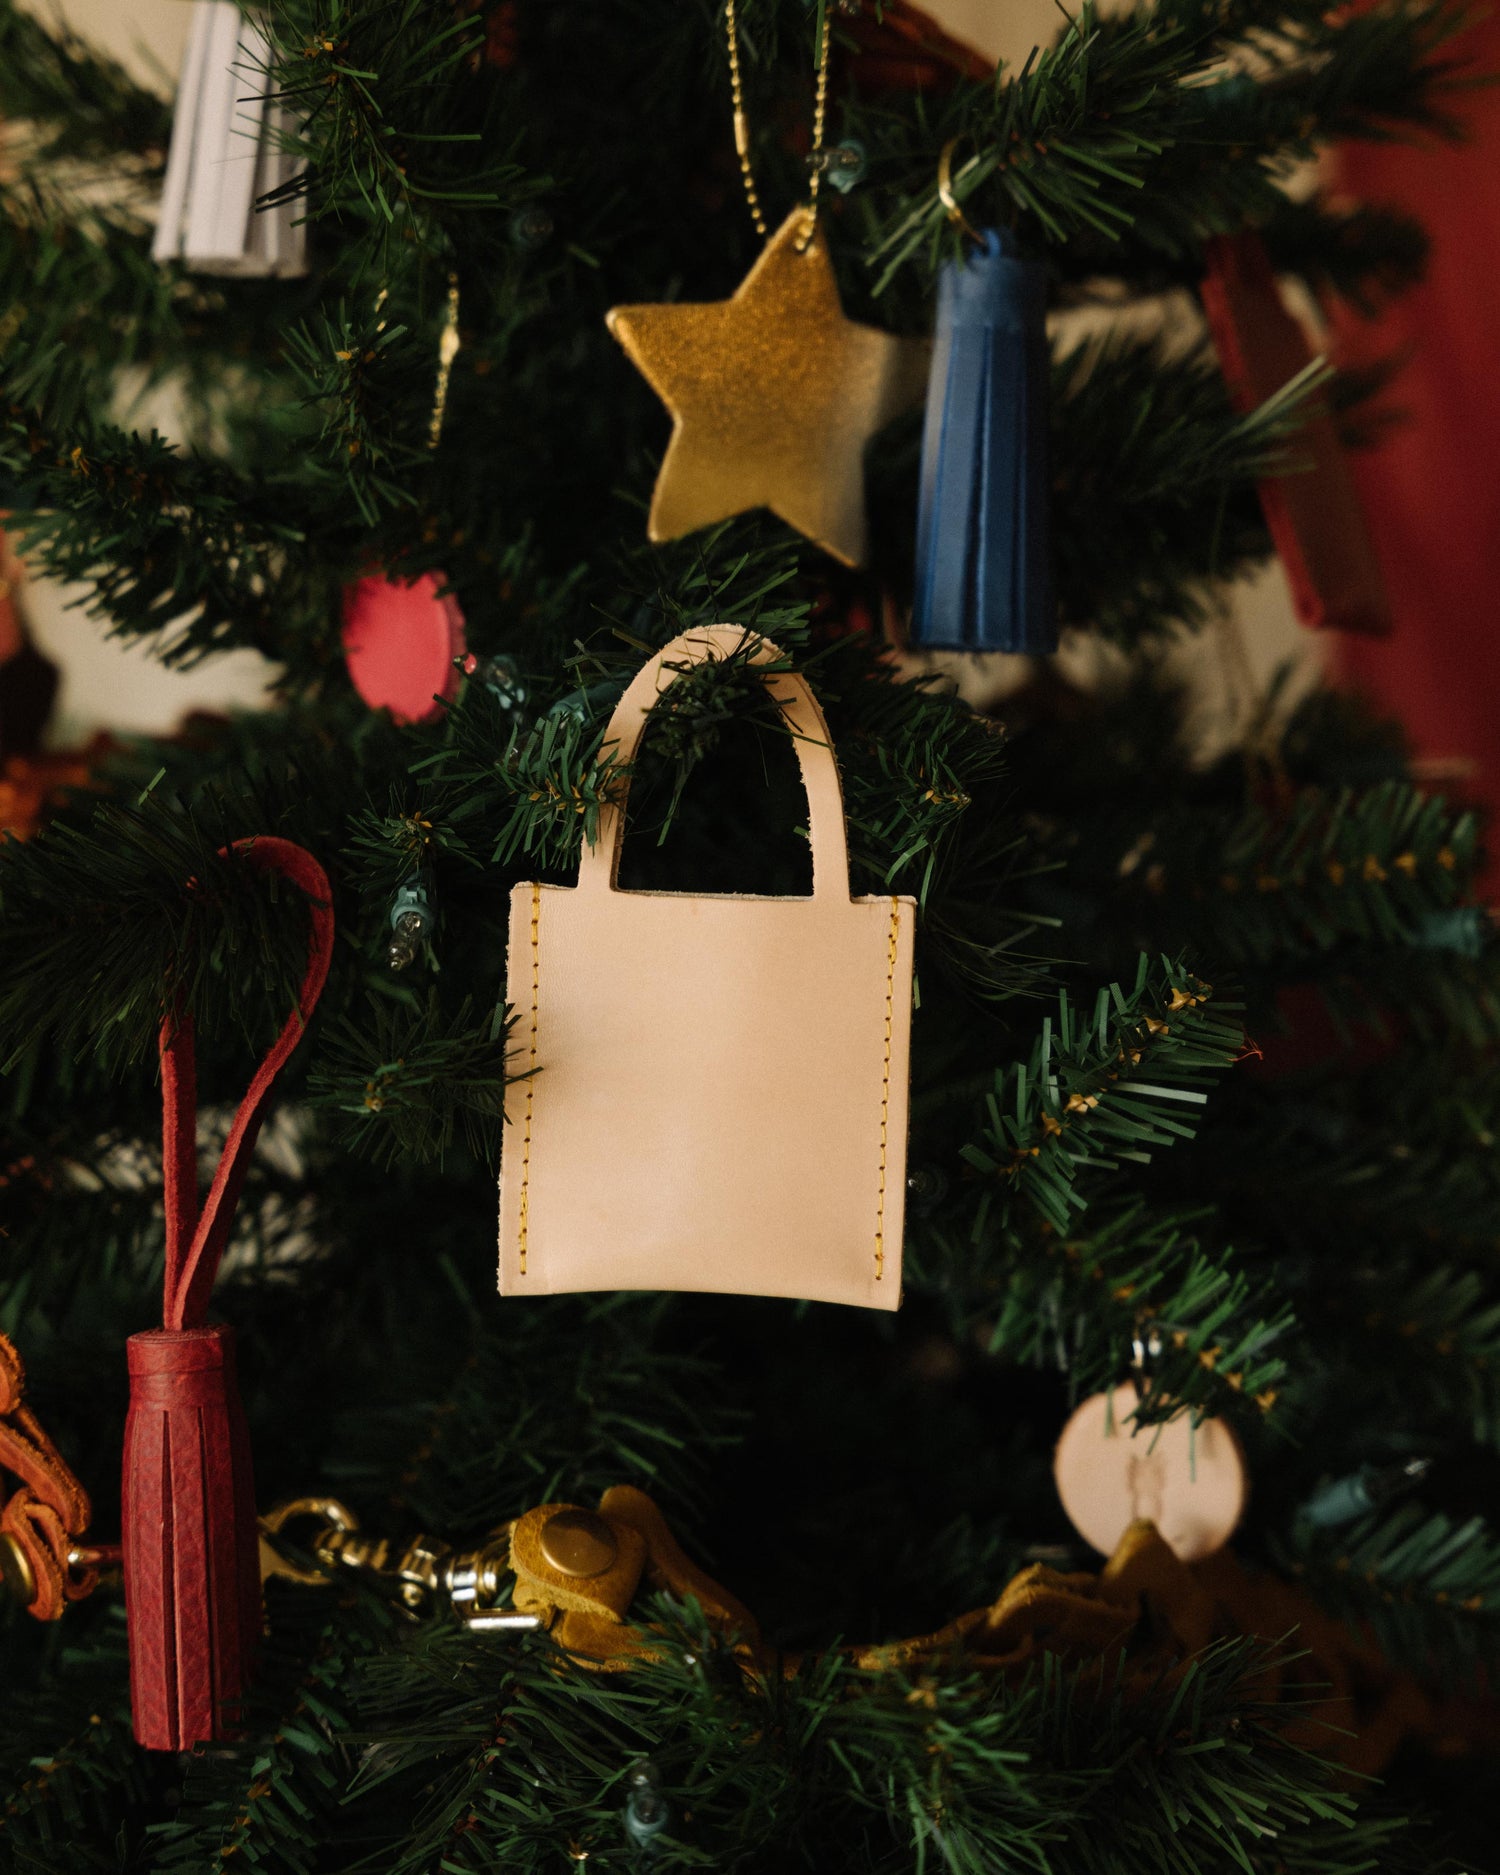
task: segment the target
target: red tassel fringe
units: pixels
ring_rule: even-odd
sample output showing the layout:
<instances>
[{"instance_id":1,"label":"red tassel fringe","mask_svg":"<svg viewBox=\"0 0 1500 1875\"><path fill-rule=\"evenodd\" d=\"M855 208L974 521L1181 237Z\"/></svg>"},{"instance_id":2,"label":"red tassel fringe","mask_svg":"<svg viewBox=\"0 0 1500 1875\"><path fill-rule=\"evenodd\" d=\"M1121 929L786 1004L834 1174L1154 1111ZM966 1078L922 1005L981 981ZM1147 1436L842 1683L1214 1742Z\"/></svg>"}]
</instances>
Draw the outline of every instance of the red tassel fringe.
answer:
<instances>
[{"instance_id":1,"label":"red tassel fringe","mask_svg":"<svg viewBox=\"0 0 1500 1875\"><path fill-rule=\"evenodd\" d=\"M136 1334L127 1341L131 1399L125 1431L123 1552L133 1718L137 1742L150 1749L180 1751L202 1740L233 1736L258 1645L260 1621L257 1533L248 1429L237 1389L233 1330L217 1326Z\"/></svg>"}]
</instances>

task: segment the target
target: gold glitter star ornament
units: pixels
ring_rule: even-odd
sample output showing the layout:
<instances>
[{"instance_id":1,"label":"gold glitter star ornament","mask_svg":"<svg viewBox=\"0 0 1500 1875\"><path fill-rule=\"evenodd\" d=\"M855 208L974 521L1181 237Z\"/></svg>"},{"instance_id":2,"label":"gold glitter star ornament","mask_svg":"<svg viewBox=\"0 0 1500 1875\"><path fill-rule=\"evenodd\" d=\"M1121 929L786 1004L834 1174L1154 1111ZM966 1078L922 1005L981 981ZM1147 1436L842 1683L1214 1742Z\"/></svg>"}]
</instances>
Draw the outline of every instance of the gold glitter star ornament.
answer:
<instances>
[{"instance_id":1,"label":"gold glitter star ornament","mask_svg":"<svg viewBox=\"0 0 1500 1875\"><path fill-rule=\"evenodd\" d=\"M870 438L895 417L921 403L925 390L928 345L845 319L822 230L799 208L784 222L731 299L715 303L649 304L613 308L607 316L610 331L666 405L675 424L657 479L648 524L649 538L664 542L762 505L847 565L862 564L867 545L862 458Z\"/></svg>"}]
</instances>

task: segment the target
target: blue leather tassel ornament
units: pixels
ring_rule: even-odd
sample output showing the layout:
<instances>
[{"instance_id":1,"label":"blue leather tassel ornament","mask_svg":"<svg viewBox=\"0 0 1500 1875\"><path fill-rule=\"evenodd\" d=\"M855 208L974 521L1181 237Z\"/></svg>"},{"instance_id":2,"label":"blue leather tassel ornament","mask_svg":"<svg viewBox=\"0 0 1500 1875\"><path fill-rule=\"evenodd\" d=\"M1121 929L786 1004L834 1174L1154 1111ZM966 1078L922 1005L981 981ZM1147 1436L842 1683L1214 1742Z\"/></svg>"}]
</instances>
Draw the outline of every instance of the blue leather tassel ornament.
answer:
<instances>
[{"instance_id":1,"label":"blue leather tassel ornament","mask_svg":"<svg viewBox=\"0 0 1500 1875\"><path fill-rule=\"evenodd\" d=\"M1010 233L988 230L982 248L942 269L923 441L912 646L938 649L1048 653L1058 648L1048 526L1047 404L1050 358L1045 329L1045 271L1041 265L1019 258Z\"/></svg>"}]
</instances>

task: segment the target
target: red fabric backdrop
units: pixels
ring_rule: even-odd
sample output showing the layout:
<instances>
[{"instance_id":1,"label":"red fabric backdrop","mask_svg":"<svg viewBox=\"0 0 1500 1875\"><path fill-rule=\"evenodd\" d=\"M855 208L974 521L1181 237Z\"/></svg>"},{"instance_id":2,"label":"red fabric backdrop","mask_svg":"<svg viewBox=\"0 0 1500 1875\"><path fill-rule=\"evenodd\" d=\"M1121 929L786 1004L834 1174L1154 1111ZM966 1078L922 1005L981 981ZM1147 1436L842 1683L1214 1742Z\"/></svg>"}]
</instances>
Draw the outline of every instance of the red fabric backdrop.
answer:
<instances>
[{"instance_id":1,"label":"red fabric backdrop","mask_svg":"<svg viewBox=\"0 0 1500 1875\"><path fill-rule=\"evenodd\" d=\"M1338 318L1339 356L1352 364L1400 352L1406 361L1386 398L1406 419L1377 449L1356 452L1355 473L1388 586L1394 617L1394 632L1382 642L1340 635L1336 655L1342 673L1406 723L1415 749L1445 792L1473 797L1490 811L1492 849L1500 846L1500 374L1500 93L1499 86L1472 92L1463 104L1472 139L1456 150L1362 144L1340 151L1336 180L1354 198L1405 208L1425 225L1433 243L1427 279L1370 323L1345 314ZM1492 14L1464 36L1463 49L1479 71L1500 73L1500 14ZM1487 883L1493 893L1500 881L1493 859Z\"/></svg>"}]
</instances>

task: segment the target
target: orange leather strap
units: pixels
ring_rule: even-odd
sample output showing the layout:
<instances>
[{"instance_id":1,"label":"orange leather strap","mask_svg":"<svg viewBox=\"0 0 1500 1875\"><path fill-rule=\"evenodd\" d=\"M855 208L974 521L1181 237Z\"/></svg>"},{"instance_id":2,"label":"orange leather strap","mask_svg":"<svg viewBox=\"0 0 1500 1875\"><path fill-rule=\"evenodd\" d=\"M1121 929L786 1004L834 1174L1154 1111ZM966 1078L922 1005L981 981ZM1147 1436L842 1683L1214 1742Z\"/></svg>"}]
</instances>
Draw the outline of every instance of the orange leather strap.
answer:
<instances>
[{"instance_id":1,"label":"orange leather strap","mask_svg":"<svg viewBox=\"0 0 1500 1875\"><path fill-rule=\"evenodd\" d=\"M35 1590L27 1611L40 1620L58 1619L66 1603L89 1594L98 1576L92 1568L75 1569L68 1559L87 1528L91 1513L87 1495L24 1402L24 1369L19 1355L10 1341L0 1334L0 1468L19 1479L19 1487L0 1501L0 1536L12 1539L29 1569Z\"/></svg>"}]
</instances>

